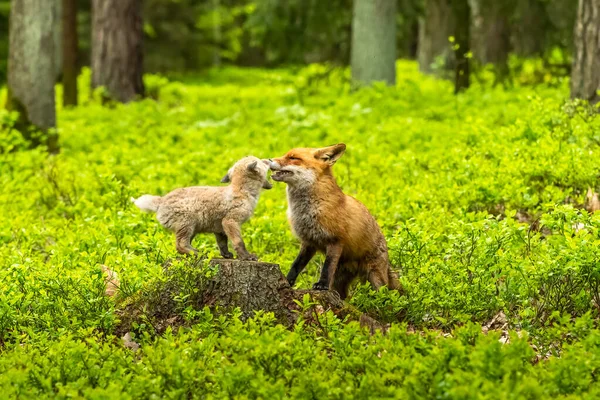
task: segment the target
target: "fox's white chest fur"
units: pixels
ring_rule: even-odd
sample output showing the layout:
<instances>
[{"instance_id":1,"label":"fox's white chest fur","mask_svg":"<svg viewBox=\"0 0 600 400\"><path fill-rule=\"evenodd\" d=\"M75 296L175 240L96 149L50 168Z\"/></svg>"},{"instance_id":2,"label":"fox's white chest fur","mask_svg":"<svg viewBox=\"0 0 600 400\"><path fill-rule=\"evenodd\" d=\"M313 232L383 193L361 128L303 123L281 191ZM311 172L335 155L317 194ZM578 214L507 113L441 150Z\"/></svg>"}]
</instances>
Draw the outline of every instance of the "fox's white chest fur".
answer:
<instances>
[{"instance_id":1,"label":"fox's white chest fur","mask_svg":"<svg viewBox=\"0 0 600 400\"><path fill-rule=\"evenodd\" d=\"M318 205L313 199L309 189L305 188L299 189L293 189L288 185L287 192L288 206L287 215L291 225L293 233L302 241L309 242L319 247L332 240L333 235L322 226L319 221L319 209Z\"/></svg>"}]
</instances>

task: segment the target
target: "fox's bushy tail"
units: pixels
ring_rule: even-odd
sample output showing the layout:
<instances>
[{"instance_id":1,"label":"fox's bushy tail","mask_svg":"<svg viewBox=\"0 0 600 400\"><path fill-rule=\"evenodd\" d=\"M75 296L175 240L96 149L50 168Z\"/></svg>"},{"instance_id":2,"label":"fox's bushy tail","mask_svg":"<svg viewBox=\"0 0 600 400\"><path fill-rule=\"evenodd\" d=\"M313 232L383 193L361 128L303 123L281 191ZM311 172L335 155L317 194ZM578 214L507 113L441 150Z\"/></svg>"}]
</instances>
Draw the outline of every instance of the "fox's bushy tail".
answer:
<instances>
[{"instance_id":1,"label":"fox's bushy tail","mask_svg":"<svg viewBox=\"0 0 600 400\"><path fill-rule=\"evenodd\" d=\"M132 197L131 200L140 210L147 212L155 212L157 211L161 201L161 197L159 196L150 195L146 194L136 199Z\"/></svg>"}]
</instances>

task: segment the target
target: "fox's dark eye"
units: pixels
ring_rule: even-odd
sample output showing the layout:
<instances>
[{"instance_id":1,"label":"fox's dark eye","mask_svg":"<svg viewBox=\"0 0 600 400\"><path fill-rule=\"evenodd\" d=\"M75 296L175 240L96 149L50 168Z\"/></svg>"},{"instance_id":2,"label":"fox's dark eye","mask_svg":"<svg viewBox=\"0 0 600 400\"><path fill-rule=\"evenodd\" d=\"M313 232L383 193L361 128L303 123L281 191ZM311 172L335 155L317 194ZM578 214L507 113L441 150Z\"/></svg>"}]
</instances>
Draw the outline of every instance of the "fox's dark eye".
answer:
<instances>
[{"instance_id":1,"label":"fox's dark eye","mask_svg":"<svg viewBox=\"0 0 600 400\"><path fill-rule=\"evenodd\" d=\"M289 159L292 160L301 160L299 158L292 156L290 156Z\"/></svg>"}]
</instances>

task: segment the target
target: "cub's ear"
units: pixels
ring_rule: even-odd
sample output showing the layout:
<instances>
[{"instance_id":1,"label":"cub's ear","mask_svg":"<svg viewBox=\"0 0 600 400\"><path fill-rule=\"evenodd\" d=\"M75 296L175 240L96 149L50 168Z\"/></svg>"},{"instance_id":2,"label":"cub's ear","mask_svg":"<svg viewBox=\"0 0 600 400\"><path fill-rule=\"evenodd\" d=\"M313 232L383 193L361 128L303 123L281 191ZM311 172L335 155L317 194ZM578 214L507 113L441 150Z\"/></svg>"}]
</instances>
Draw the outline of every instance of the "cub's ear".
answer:
<instances>
[{"instance_id":1,"label":"cub's ear","mask_svg":"<svg viewBox=\"0 0 600 400\"><path fill-rule=\"evenodd\" d=\"M220 182L223 183L230 183L231 179L230 178L229 171L221 180Z\"/></svg>"},{"instance_id":2,"label":"cub's ear","mask_svg":"<svg viewBox=\"0 0 600 400\"><path fill-rule=\"evenodd\" d=\"M256 171L257 169L257 161L255 161L253 162L247 166L247 170L250 172Z\"/></svg>"},{"instance_id":3,"label":"cub's ear","mask_svg":"<svg viewBox=\"0 0 600 400\"><path fill-rule=\"evenodd\" d=\"M346 145L343 143L339 143L339 144L317 149L314 153L315 158L319 159L326 162L331 165L334 165L337 160L343 155L346 149Z\"/></svg>"}]
</instances>

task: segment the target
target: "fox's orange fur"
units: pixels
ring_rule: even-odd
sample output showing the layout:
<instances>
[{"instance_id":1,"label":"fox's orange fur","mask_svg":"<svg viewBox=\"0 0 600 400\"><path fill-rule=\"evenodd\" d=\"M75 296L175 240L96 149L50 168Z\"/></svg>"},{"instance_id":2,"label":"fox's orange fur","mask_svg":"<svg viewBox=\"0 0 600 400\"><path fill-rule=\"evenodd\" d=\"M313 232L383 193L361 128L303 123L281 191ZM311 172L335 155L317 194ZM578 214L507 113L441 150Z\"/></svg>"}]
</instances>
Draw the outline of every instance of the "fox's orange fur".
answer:
<instances>
[{"instance_id":1,"label":"fox's orange fur","mask_svg":"<svg viewBox=\"0 0 600 400\"><path fill-rule=\"evenodd\" d=\"M323 148L302 148L292 149L283 157L270 159L273 180L287 182L288 216L292 229L301 241L301 249L287 276L289 283L293 285L297 277L318 250L327 256L319 280L312 288L322 290L335 289L343 299L347 296L348 288L355 278L369 281L375 289L385 285L393 289L399 289L399 283L390 266L386 241L376 221L364 205L354 198L343 193L332 174L331 168L344 152L346 147L343 143Z\"/></svg>"}]
</instances>

